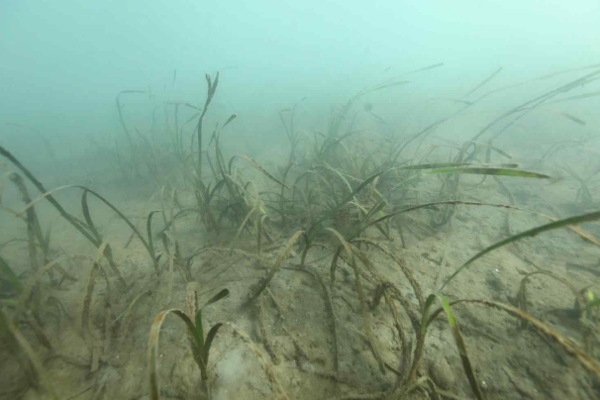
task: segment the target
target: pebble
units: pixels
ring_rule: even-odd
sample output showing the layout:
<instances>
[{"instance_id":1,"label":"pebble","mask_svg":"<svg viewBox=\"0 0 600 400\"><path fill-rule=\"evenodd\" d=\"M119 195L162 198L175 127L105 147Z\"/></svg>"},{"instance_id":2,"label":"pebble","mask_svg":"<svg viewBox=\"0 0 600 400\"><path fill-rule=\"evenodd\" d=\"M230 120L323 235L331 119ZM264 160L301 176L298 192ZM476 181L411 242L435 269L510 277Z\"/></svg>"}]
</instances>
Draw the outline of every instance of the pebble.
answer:
<instances>
[{"instance_id":1,"label":"pebble","mask_svg":"<svg viewBox=\"0 0 600 400\"><path fill-rule=\"evenodd\" d=\"M433 381L440 387L447 390L452 388L455 384L456 380L454 374L450 365L445 357L437 358L430 363L429 370L430 375Z\"/></svg>"}]
</instances>

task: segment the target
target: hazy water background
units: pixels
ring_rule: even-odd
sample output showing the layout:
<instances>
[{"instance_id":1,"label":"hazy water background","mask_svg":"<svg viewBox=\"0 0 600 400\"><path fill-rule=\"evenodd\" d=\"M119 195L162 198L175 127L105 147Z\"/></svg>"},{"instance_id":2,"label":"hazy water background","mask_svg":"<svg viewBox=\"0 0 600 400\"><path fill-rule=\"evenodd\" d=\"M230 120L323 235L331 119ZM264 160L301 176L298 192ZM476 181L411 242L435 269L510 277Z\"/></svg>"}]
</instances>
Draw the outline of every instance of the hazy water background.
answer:
<instances>
[{"instance_id":1,"label":"hazy water background","mask_svg":"<svg viewBox=\"0 0 600 400\"><path fill-rule=\"evenodd\" d=\"M143 90L149 93L121 97L126 124L137 143L143 143L136 130L159 146L143 148L168 152L173 125L173 108L165 115L164 102L203 104L206 94L205 73L220 74L220 83L207 117L204 136L233 113L239 117L224 131L222 145L227 153L248 153L275 174L286 163L290 148L278 112L300 102L296 112L296 127L309 133L326 130L332 108L341 105L362 89L423 67L443 63L442 67L407 76L408 84L367 95L354 107L358 110L367 105L384 124L368 113L360 113L355 126L375 134L411 135L457 110L457 104L439 99L460 99L498 68L503 69L479 94L538 77L600 63L600 0L498 1L300 1L60 1L0 0L0 144L19 158L49 188L70 184L86 185L108 197L140 226L144 224L151 197L161 188L144 169L143 179L125 179L114 160L116 146L126 155L129 149L114 99L122 90ZM541 105L493 143L512 154L521 167L566 175L560 168L568 164L585 176L599 166L600 95L579 101ZM429 288L442 266L454 267L497 238L501 226L511 229L502 215L478 210L460 217L453 234L422 237L411 232L405 256ZM534 377L528 366L552 357L523 342L515 343L503 320L492 321L484 310L480 319L466 319L465 327L488 325L490 333L505 333L506 351L473 344L478 363L487 375L497 367L508 368L517 355L527 367L513 368L522 386L546 389L555 398L572 398L578 386L552 362L544 367L558 378L550 383L544 370ZM503 112L590 72L586 69L500 91L436 128L429 137L438 146L470 140L480 129ZM598 202L573 202L579 187L576 178L553 186L517 180L512 188L520 206L562 216L598 208ZM508 301L526 268L508 252L489 262L495 268L472 276L459 295ZM597 255L577 238L547 235L527 254L555 272L571 260L596 271ZM138 375L146 366L146 342L150 323L138 322L131 333L130 360L115 376L110 395L140 395L146 387L146 377ZM42 225L53 228L53 244L71 255L96 251L43 202L39 203ZM120 265L132 281L150 286L151 267L143 248L119 248ZM113 243L125 244L131 232L107 207L93 206L95 219ZM25 223L8 213L0 212L0 243L25 236ZM191 217L180 236L186 251L211 239ZM162 177L164 186L180 187L187 167L171 160ZM550 145L563 140L582 140L578 145L556 154L546 166L536 162ZM571 293L555 295L554 289L539 294L537 305L544 310L554 303L571 304ZM84 287L74 285L61 292L70 311L79 312ZM145 302L139 316L150 320L166 306L158 294ZM80 210L81 192L65 190L56 195L68 210ZM20 272L28 269L25 249L9 247L5 252ZM512 218L513 233L545 222L520 215ZM480 196L493 203L510 201L500 192L482 184ZM514 394L514 381L499 373L489 385ZM17 209L24 205L10 184L1 205ZM72 375L56 384L71 394L83 378ZM236 383L246 367L236 359L226 365ZM185 290L183 280L177 281L171 305L179 307ZM61 331L62 350L85 351ZM598 91L598 81L564 96ZM227 283L239 297L248 290L234 280ZM180 107L180 127L195 111ZM557 113L568 112L587 122L581 125ZM178 363L181 348L166 352ZM299 314L318 307L305 301ZM227 318L243 322L247 316L227 314ZM589 278L573 275L582 288ZM72 268L85 278L90 268ZM377 382L359 369L358 378ZM195 124L191 122L185 130L188 141ZM306 285L288 285L285 293ZM294 327L299 333L311 324ZM543 200L556 208L547 211ZM434 154L443 159L445 148ZM597 226L589 228L598 237ZM345 357L350 365L356 358Z\"/></svg>"},{"instance_id":2,"label":"hazy water background","mask_svg":"<svg viewBox=\"0 0 600 400\"><path fill-rule=\"evenodd\" d=\"M33 131L4 124L24 124L38 131L49 141L58 159L80 155L90 147L90 136L109 144L116 138L123 139L115 105L115 94L125 89L152 90L155 97L151 103L145 96L131 96L124 100L127 123L144 129L149 123L149 104L171 99L202 103L205 89L204 73L221 71L222 77L215 105L225 114L235 112L242 118L235 131L251 142L282 138L277 111L307 97L297 120L308 128L325 126L331 105L340 103L362 88L397 74L440 62L446 64L431 73L416 77L408 87L379 95L374 101L377 112L393 123L401 124L400 111L428 97L460 96L499 67L505 68L494 82L494 88L564 69L596 63L600 58L600 2L595 0L565 1L429 1L417 2L395 1L101 1L1 1L0 6L0 141L38 172L49 157L34 144L40 137ZM537 92L535 84L501 94L486 102L487 109L501 109ZM577 110L591 110L599 103L577 102ZM598 118L596 113L586 112L588 118ZM178 76L172 88L174 69Z\"/></svg>"}]
</instances>

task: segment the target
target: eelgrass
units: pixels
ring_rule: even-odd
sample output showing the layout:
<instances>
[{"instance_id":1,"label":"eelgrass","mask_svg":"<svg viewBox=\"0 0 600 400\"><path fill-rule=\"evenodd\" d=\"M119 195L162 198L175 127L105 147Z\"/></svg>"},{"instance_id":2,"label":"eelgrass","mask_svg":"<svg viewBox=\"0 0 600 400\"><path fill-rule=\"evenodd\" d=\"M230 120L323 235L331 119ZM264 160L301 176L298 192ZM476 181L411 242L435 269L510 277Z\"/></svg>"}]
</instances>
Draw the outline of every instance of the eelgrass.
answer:
<instances>
[{"instance_id":1,"label":"eelgrass","mask_svg":"<svg viewBox=\"0 0 600 400\"><path fill-rule=\"evenodd\" d=\"M289 141L291 146L289 159L288 160L288 165L292 165L296 161L297 153L297 149L302 139L300 132L295 129L295 125L294 123L296 107L299 105L296 102L291 108L280 110L278 114L284 128ZM288 123L284 118L284 114L290 114L289 121ZM302 102L305 98L299 101Z\"/></svg>"},{"instance_id":2,"label":"eelgrass","mask_svg":"<svg viewBox=\"0 0 600 400\"><path fill-rule=\"evenodd\" d=\"M380 347L376 341L372 331L370 320L370 315L368 311L359 270L356 261L355 254L365 265L368 261L354 250L351 247L341 234L334 229L330 228L325 228L336 236L343 246L350 261L351 266L354 272L356 291L361 304L361 310L363 321L363 330L369 341L372 350L381 372L385 375L386 371L381 352Z\"/></svg>"},{"instance_id":3,"label":"eelgrass","mask_svg":"<svg viewBox=\"0 0 600 400\"><path fill-rule=\"evenodd\" d=\"M12 295L21 293L23 289L23 285L16 274L7 262L0 256L0 281L7 282L7 286L11 288L12 293L9 293ZM3 293L3 297L7 294Z\"/></svg>"},{"instance_id":4,"label":"eelgrass","mask_svg":"<svg viewBox=\"0 0 600 400\"><path fill-rule=\"evenodd\" d=\"M284 260L289 253L293 248L294 244L299 240L301 236L305 235L305 232L301 231L298 231L290 238L285 247L278 255L274 263L270 267L265 278L262 278L254 287L248 298L247 303L248 305L250 303L260 296L262 292L266 289L272 279L281 266Z\"/></svg>"},{"instance_id":5,"label":"eelgrass","mask_svg":"<svg viewBox=\"0 0 600 400\"><path fill-rule=\"evenodd\" d=\"M451 306L462 303L467 303L478 304L498 309L503 311L514 317L524 321L531 325L534 329L550 338L562 348L571 356L577 359L582 366L589 372L600 378L600 366L597 361L587 354L563 335L554 329L524 312L512 306L494 301L473 299L463 299L450 302ZM430 320L434 319L442 310L437 310L430 315Z\"/></svg>"},{"instance_id":6,"label":"eelgrass","mask_svg":"<svg viewBox=\"0 0 600 400\"><path fill-rule=\"evenodd\" d=\"M223 129L237 117L234 113L221 127L217 125L206 147L203 141L203 121L216 91L219 79L206 75L208 90L203 108L181 102L175 104L175 129L170 150L184 170L184 183L191 183L196 205L183 207L177 201L174 187L171 196L180 209L176 214L165 202L166 185L160 184L164 229L159 233L164 249L162 257L169 271L168 282L164 283L170 300L174 284L174 270L179 270L183 281L188 283L188 310L168 309L157 315L151 329L148 353L151 399L161 396L158 381L158 342L161 326L171 312L184 321L192 350L206 393L210 396L208 366L210 345L222 324L218 323L205 335L202 326L202 309L229 294L225 288L200 308L197 303L198 287L192 283L191 260L204 251L219 255L228 253L254 260L267 268L266 275L250 288L246 304L254 301L259 308L258 329L273 362L280 360L264 327L265 304L261 295L266 292L277 303L269 285L288 257L299 239L304 238L300 267L293 267L315 276L324 292L334 340L334 370L338 369L336 330L330 292L306 256L311 247L327 248L334 255L330 266L331 288L335 288L335 272L338 261L342 260L353 270L356 295L361 307L363 330L382 373L389 369L400 376L399 383L379 397L396 398L427 387L433 398L443 397L427 376L418 377L428 327L440 311L445 312L469 383L476 399L483 397L451 306L461 302L471 302L501 309L518 318L559 343L591 372L598 373L596 362L559 334L521 310L499 303L482 300L460 300L449 304L441 293L424 298L419 283L401 256L369 235L368 228L374 227L373 233L391 241L394 236L389 222L398 215L421 209L433 210L440 227L450 220L457 205L488 206L524 211L516 206L508 190L510 205L465 200L462 196L464 186L470 189L479 187L487 177L549 178L544 174L518 169L517 163L492 163L492 155L510 159L512 155L493 144L492 140L532 110L541 110L544 102L599 77L597 71L523 104L500 117L471 140L460 144L450 143L450 156L439 162L440 146L422 150L423 142L442 124L463 113L493 91L475 100L465 99L486 85L499 73L499 69L459 99L449 99L461 109L450 116L438 120L416 134L400 141L391 134L366 137L365 132L355 127L357 113L352 112L354 106L365 94L407 83L398 77L361 91L333 114L326 133L315 132L313 142L300 149L301 136L294 123L294 106L289 121L280 116L292 147L288 164L276 176L248 155L240 155L225 159L221 141ZM104 299L105 336L104 351L108 348L108 328L122 321L122 338L127 333L133 308L149 290L140 291L116 320L110 313L111 294L110 283L100 260L105 256L113 268L113 257L106 239L95 226L88 203L90 193L112 208L129 226L145 247L157 272L159 259L154 241L152 210L146 217L146 237L117 209L97 193L83 187L82 200L83 222L67 213L41 185L13 158L7 157L42 191L42 197L27 202L25 214L42 198L51 202L67 220L98 248L85 294L82 327L86 338L92 337L90 309L96 279L100 274L106 280L107 294ZM221 233L222 223L231 222L235 233L229 249L207 245L183 257L174 222L190 212L196 213L209 232ZM382 298L388 306L402 347L403 371L398 371L384 361L386 357L378 345L368 304L375 308ZM480 252L451 275L441 288L476 259L508 243L552 229L567 226L590 242L600 244L592 236L571 225L598 219L600 214L592 213L554 222L509 238ZM57 259L38 268L33 277L23 285L9 267L0 258L0 277L19 293L16 316L25 311L34 283L59 263ZM378 273L364 248L379 251L394 261L406 277L417 299L414 305L398 286ZM246 334L232 324L225 324L246 344L258 359L277 398L288 399L269 363ZM263 254L273 250L264 248L263 237L269 240L276 226L295 231L272 263ZM197 120L190 150L183 147L183 125L179 125L180 104L198 112L187 121ZM273 187L263 191L254 181L248 181L235 162L241 159L261 173ZM440 178L439 198L423 203L419 195L434 192L422 183L429 174ZM158 175L155 144L136 130L149 152L145 161L152 175ZM236 244L245 232L256 234L256 253L237 249ZM582 315L588 315L600 301L574 292ZM416 341L410 341L395 302L404 308L414 329ZM95 344L92 348L91 370L96 372L105 353ZM460 186L460 176L479 175L479 183ZM501 122L506 122L490 140L479 138ZM133 149L145 148L134 144L125 125L117 96L121 122ZM402 159L411 142L417 146L414 158ZM571 114L552 110L579 125L583 121ZM587 203L591 196L589 188L577 195ZM210 167L211 181L206 181L203 171L206 164ZM96 388L96 395L101 396L107 387L105 383ZM432 311L436 298L443 305L440 310ZM284 328L296 347L300 348L294 337ZM335 239L337 250L326 243ZM413 72L432 69L441 65L434 65ZM376 393L357 398L375 398ZM334 380L341 379L337 373L330 376ZM411 345L416 343L413 354L411 361ZM10 154L0 147L0 155ZM526 276L522 284L524 300ZM167 120L167 134L172 131Z\"/></svg>"},{"instance_id":7,"label":"eelgrass","mask_svg":"<svg viewBox=\"0 0 600 400\"><path fill-rule=\"evenodd\" d=\"M97 247L99 246L95 237L87 230L85 225L75 217L66 211L52 195L52 194L45 189L41 182L37 180L29 170L25 167L10 153L4 147L0 146L0 155L4 156L16 166L34 185L41 193L44 193L44 198L48 200L57 210L61 215L64 218L73 226L87 239Z\"/></svg>"},{"instance_id":8,"label":"eelgrass","mask_svg":"<svg viewBox=\"0 0 600 400\"><path fill-rule=\"evenodd\" d=\"M309 249L319 226L324 222L331 218L369 184L383 174L392 170L409 169L422 169L427 170L421 174L466 174L489 175L503 175L528 178L549 178L546 175L513 169L501 168L491 168L475 166L471 167L445 168L445 164L426 164L403 167L392 168L376 173L365 180L347 196L317 220L306 230L304 251L302 255L301 263L303 264ZM354 237L369 226L377 224L391 218L397 214L411 210L430 206L436 203L421 205L384 216L372 222L363 223L356 233L351 237ZM367 213L365 220L366 221L373 215L380 212L383 207L374 207L371 213ZM449 201L443 203L450 204L458 204L456 203L468 204L468 202L453 202ZM502 205L500 207L511 207Z\"/></svg>"},{"instance_id":9,"label":"eelgrass","mask_svg":"<svg viewBox=\"0 0 600 400\"><path fill-rule=\"evenodd\" d=\"M120 101L120 97L125 94L147 94L147 91L135 90L123 90L117 94L115 100L119 117L119 120L124 131L129 145L131 150L133 151L134 145L130 132L125 122L122 110L121 102Z\"/></svg>"},{"instance_id":10,"label":"eelgrass","mask_svg":"<svg viewBox=\"0 0 600 400\"><path fill-rule=\"evenodd\" d=\"M450 275L441 287L440 291L461 272L476 260L492 251L511 243L528 237L532 237L544 232L572 225L594 221L600 219L600 211L598 211L589 213L566 218L559 220L537 227L525 231L500 241L486 248L473 256Z\"/></svg>"},{"instance_id":11,"label":"eelgrass","mask_svg":"<svg viewBox=\"0 0 600 400\"><path fill-rule=\"evenodd\" d=\"M397 160L409 144L420 137L424 140L436 127L453 117L439 120L408 140L395 144L384 161L376 161L383 153L377 148L366 156L359 153L353 155L346 144L362 133L353 129L350 111L355 101L362 96L362 91L333 116L326 134L314 134L313 152L299 166L310 165L309 169L298 172L293 184L286 184L288 175L294 166L296 142L290 139L292 150L288 164L282 173L283 179L276 177L247 156L241 156L279 187L273 206L269 200L262 200L265 206L257 206L257 195L247 189L255 183L242 181L235 173L233 166L234 157L227 164L220 148L219 134L213 134L216 158L213 162L208 158L215 179L213 188L226 188L227 197L221 195L227 204L220 212L219 222L227 212L232 216L237 230L237 238L254 224L257 231L257 260L261 260L261 231L267 210L276 210L281 218L282 226L299 226L303 229L294 235L276 261L270 267L266 277L250 290L249 302L256 299L266 288L283 261L283 256L302 235L305 240L301 263L305 267L307 251L313 246L323 246L317 240L322 232L332 232L342 243L333 259L342 258L354 269L358 296L361 300L364 322L370 317L365 312L361 280L369 274L376 276L366 255L354 248L355 244L362 244L380 249L402 267L400 259L376 241L360 237L369 227L376 226L385 238L389 235L389 221L395 216L412 210L448 207L442 214L440 226L450 218L455 205L489 206L519 210L513 203L506 205L454 199L434 201L388 210L394 190L401 190L405 197L408 188L416 189L422 178L428 175L440 175L444 177L441 193L446 190L453 195L459 194L459 175L481 175L480 185L487 176L497 177L550 178L542 173L519 170L516 164L493 165L490 157L494 153L509 159L512 155L494 145L492 141L478 142L479 136L455 148L458 154L447 163L428 163L426 155L419 163L411 162L402 166ZM484 398L476 379L457 323L449 304L441 294L429 296L424 303L420 294L419 299L423 314L417 332L417 345L411 368L402 381L408 385L400 390L397 386L395 394L405 394L427 381L416 377L416 373L422 353L426 331L432 318L432 303L439 298L447 315L466 374L476 398ZM378 298L385 298L400 330L399 316L392 303L404 296L386 282L378 283ZM520 116L538 107L542 102L531 101L515 109L514 113ZM367 322L365 330L383 372L384 368ZM468 93L466 97L477 91L493 79L502 69L498 70ZM350 230L341 232L328 225L328 221L350 225ZM560 92L570 90L574 85L566 85L540 99L544 101ZM215 197L218 191L209 187L201 192L204 198ZM479 99L462 101L463 106L470 107L486 96ZM359 270L356 258L365 264L365 271ZM419 283L407 275L416 292ZM411 307L405 299L400 301L408 311ZM349 120L350 127L344 132L341 126ZM284 129L290 134L290 125L284 121ZM407 338L400 333L402 343L407 343ZM408 361L408 353L403 349L403 358ZM591 75L586 79L573 82L586 82L595 75ZM419 318L416 313L409 311L414 319ZM377 90L387 87L382 85L372 88ZM391 86L405 83L397 80ZM212 211L203 210L205 216Z\"/></svg>"},{"instance_id":12,"label":"eelgrass","mask_svg":"<svg viewBox=\"0 0 600 400\"><path fill-rule=\"evenodd\" d=\"M29 342L11 320L11 318L6 315L4 310L0 308L0 330L7 330L12 337L25 353L43 387L47 391L50 398L55 400L59 400L60 398L55 390L42 361Z\"/></svg>"},{"instance_id":13,"label":"eelgrass","mask_svg":"<svg viewBox=\"0 0 600 400\"><path fill-rule=\"evenodd\" d=\"M188 285L188 315L185 311L178 309L171 309L160 312L155 318L151 328L148 347L148 359L150 383L150 394L152 400L158 400L160 397L160 390L158 378L159 360L159 336L162 325L169 314L173 314L177 316L185 323L190 344L194 359L200 370L206 394L210 397L210 390L208 384L208 365L211 345L218 331L223 324L219 323L215 324L208 332L206 336L204 335L202 315L203 310L208 306L228 296L230 291L225 288L212 297L199 308L196 289L193 285Z\"/></svg>"},{"instance_id":14,"label":"eelgrass","mask_svg":"<svg viewBox=\"0 0 600 400\"><path fill-rule=\"evenodd\" d=\"M460 356L464 371L468 379L474 395L478 400L482 400L484 398L474 373L467 351L464 341L460 332L459 326L453 313L450 305L442 294L430 294L427 299L424 308L413 361L408 378L408 384L416 380L418 367L420 363L424 348L424 344L428 328L434 317L432 317L432 307L436 299L439 300L446 315L448 320L448 324L452 332L455 343Z\"/></svg>"},{"instance_id":15,"label":"eelgrass","mask_svg":"<svg viewBox=\"0 0 600 400\"><path fill-rule=\"evenodd\" d=\"M106 293L104 297L105 317L104 323L106 327L110 326L110 322L107 317L108 317L112 301L111 296L111 286L108 277L101 264L101 260L103 257L107 243L103 242L100 246L93 262L89 277L85 296L83 300L83 307L81 321L81 330L83 338L85 339L92 354L92 361L91 372L95 372L98 367L98 361L100 356L99 352L102 347L95 344L94 331L92 320L90 318L90 314L93 294L96 283L97 276L102 275L106 284ZM109 340L107 335L104 340Z\"/></svg>"},{"instance_id":16,"label":"eelgrass","mask_svg":"<svg viewBox=\"0 0 600 400\"><path fill-rule=\"evenodd\" d=\"M82 186L72 185L59 188L77 187L83 190L82 201L82 209L86 223L81 221L66 211L53 196L51 191L46 190L40 181L35 178L28 169L21 164L13 155L0 145L0 154L12 162L34 185L42 194L38 199L30 200L23 211L29 212L34 204L42 198L48 200L67 221L73 226L87 239L98 248L102 242L101 237L91 219L87 202L87 193L89 192L104 203L116 213L132 230L140 240L152 258L153 265L157 268L157 259L153 248L151 235L146 242L146 240L128 218L111 203L102 196L89 188ZM105 253L111 267L124 285L125 283L114 261L109 246ZM151 213L148 217L148 221L147 225L149 233L151 234Z\"/></svg>"}]
</instances>

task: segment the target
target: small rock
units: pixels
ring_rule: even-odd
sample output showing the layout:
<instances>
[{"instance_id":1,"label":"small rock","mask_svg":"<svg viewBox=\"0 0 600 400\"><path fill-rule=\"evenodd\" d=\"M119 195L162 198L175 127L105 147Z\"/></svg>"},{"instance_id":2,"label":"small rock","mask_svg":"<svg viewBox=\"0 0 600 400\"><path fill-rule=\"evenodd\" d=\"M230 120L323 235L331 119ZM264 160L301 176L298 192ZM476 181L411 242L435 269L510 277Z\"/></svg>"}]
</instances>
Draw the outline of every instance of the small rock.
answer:
<instances>
[{"instance_id":1,"label":"small rock","mask_svg":"<svg viewBox=\"0 0 600 400\"><path fill-rule=\"evenodd\" d=\"M485 380L481 380L480 385L480 389L483 391L488 391L489 387L486 381Z\"/></svg>"},{"instance_id":2,"label":"small rock","mask_svg":"<svg viewBox=\"0 0 600 400\"><path fill-rule=\"evenodd\" d=\"M505 285L504 284L501 279L499 271L496 269L492 269L494 270L489 270L487 271L485 280L487 285L492 291L499 292L503 290Z\"/></svg>"},{"instance_id":3,"label":"small rock","mask_svg":"<svg viewBox=\"0 0 600 400\"><path fill-rule=\"evenodd\" d=\"M451 367L445 357L440 357L432 361L429 367L429 372L432 379L436 384L443 389L447 390L452 388L455 384L455 377Z\"/></svg>"}]
</instances>

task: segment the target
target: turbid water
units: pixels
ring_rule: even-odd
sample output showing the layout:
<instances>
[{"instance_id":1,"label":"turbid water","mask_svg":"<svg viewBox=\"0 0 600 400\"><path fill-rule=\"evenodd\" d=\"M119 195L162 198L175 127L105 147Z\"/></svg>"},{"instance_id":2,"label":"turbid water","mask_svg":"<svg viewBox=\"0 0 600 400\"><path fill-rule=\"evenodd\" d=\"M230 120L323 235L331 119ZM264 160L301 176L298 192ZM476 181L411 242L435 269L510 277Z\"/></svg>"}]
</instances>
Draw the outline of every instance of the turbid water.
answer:
<instances>
[{"instance_id":1,"label":"turbid water","mask_svg":"<svg viewBox=\"0 0 600 400\"><path fill-rule=\"evenodd\" d=\"M4 33L17 39L1 46L3 81L10 96L2 98L0 153L0 399L594 399L600 397L600 264L600 220L599 55L591 51L598 29L584 23L599 8L592 2L575 11L551 3L534 18L508 1L483 7L412 6L389 3L384 10L356 5L262 4L248 10L222 2L209 10L192 3L175 7L163 2L92 5L65 2L53 8L3 4ZM406 41L402 63L390 53L400 38Z\"/></svg>"}]
</instances>

